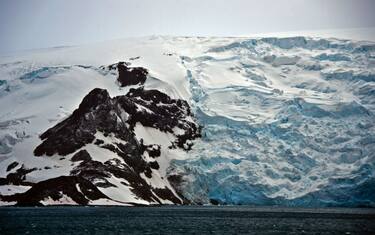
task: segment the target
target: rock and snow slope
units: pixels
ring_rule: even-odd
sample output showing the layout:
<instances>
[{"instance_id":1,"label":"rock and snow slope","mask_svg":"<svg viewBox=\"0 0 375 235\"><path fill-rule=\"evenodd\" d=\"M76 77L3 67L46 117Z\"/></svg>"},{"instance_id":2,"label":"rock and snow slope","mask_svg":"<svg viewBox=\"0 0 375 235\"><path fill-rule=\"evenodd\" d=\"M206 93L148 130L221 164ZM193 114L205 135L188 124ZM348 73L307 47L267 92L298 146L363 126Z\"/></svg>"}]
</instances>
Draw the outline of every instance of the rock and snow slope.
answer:
<instances>
[{"instance_id":1,"label":"rock and snow slope","mask_svg":"<svg viewBox=\"0 0 375 235\"><path fill-rule=\"evenodd\" d=\"M375 206L375 43L344 40L303 37L281 38L207 38L185 37L147 37L149 38L121 40L86 46L49 49L0 59L0 175L3 179L0 189L4 205L22 201L21 195L30 194L32 185L53 185L49 179L61 182L61 177L68 177L66 189L56 188L51 196L42 195L34 198L42 203L119 204L181 203L272 204L314 206ZM108 118L115 114L123 121L128 120L129 110L118 108L117 103L124 97L142 113L154 113L159 104L142 97L142 91L156 90L167 95L171 99L191 107L192 115L187 111L176 120L188 124L186 128L159 129L155 118L150 122L141 118L138 122L123 122L123 129L127 134L120 134L112 128L107 134L100 130L101 124L93 129L87 123L75 124L90 130L90 141L82 141L65 136L51 135L45 139L47 129L60 132L59 125L65 126L64 133L70 131L71 125L66 125L83 98L95 88L107 89ZM149 166L154 160L143 146L160 146L160 156L156 158L158 167L136 170L137 176L149 186L146 190L152 199L136 193L141 188L118 177L117 172L133 166L115 149L102 148L103 145L121 145L122 141L136 147L139 154L131 154ZM113 64L119 61L127 61L134 67L147 68L147 79L138 83L115 81L120 74L132 70L113 69ZM73 140L81 143L73 151L59 152L58 143L69 146ZM191 130L197 131L193 138L178 138ZM195 120L202 126L202 138L194 139L199 136ZM34 150L37 146L42 146L48 141L48 147L44 151ZM169 190L168 197L152 188ZM80 120L98 120L88 115L83 115ZM108 167L111 162L119 164L115 171ZM82 163L91 161L100 162L97 166ZM3 200L17 194L18 200ZM8 175L17 182L9 183ZM73 158L82 149L86 151ZM151 171L153 178L145 175ZM102 170L106 176L99 175ZM103 119L93 123L102 123Z\"/></svg>"},{"instance_id":2,"label":"rock and snow slope","mask_svg":"<svg viewBox=\"0 0 375 235\"><path fill-rule=\"evenodd\" d=\"M196 123L187 102L180 99L172 99L167 95L157 90L143 88L149 71L140 67L128 67L129 63L121 62L113 65L100 67L102 73L118 72L117 81L120 87L135 86L143 85L138 88L131 88L125 95L121 95L111 98L107 90L96 87L85 96L77 109L69 116L40 135L41 143L35 147L33 153L37 158L50 159L58 164L51 166L44 166L44 170L50 171L49 178L35 180L28 178L36 171L45 172L37 164L32 168L15 160L7 166L7 176L0 179L5 188L14 185L31 187L28 191L19 193L1 196L2 201L19 205L31 205L50 204L52 200L44 201L50 198L54 201L65 203L91 204L102 203L103 198L109 203L143 204L156 203L162 204L169 203L180 204L184 203L183 197L177 194L169 182L165 172L168 165L168 155L176 149L189 150L192 145L191 141L200 136L200 128ZM56 168L63 168L65 177L60 176L61 172L56 172Z\"/></svg>"}]
</instances>

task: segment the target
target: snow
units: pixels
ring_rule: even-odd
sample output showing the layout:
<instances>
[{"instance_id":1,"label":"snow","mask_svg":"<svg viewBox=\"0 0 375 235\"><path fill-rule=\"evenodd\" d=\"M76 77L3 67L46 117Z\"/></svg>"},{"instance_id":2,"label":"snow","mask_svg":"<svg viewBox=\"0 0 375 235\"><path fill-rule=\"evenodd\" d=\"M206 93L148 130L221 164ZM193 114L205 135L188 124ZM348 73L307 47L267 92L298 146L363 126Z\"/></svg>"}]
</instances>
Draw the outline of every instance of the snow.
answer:
<instances>
[{"instance_id":1,"label":"snow","mask_svg":"<svg viewBox=\"0 0 375 235\"><path fill-rule=\"evenodd\" d=\"M370 165L373 170L373 163L367 160L374 158L373 152L375 145L362 145L374 131L374 103L369 100L372 88L374 66L370 54L372 49L356 54L363 45L353 41L320 39L297 37L298 38L234 39L226 45L213 47L209 52L209 56L191 56L184 61L192 95L191 102L194 106L198 119L204 127L202 140L198 141L187 159L173 161L169 174L177 173L185 175L188 183L184 189L184 194L188 199L201 203L207 203L210 197L225 203L258 204L287 203L300 203L305 206L312 203L303 199L318 192L321 197L314 198L316 204L326 201L339 205L352 202L342 202L342 196L359 190L355 184L340 190L340 184L334 184L332 179L344 179L351 178L360 173L363 165ZM367 203L370 198L351 198L358 203ZM362 96L358 96L362 87L366 87ZM357 127L365 122L368 129ZM334 187L336 194L329 193Z\"/></svg>"},{"instance_id":2,"label":"snow","mask_svg":"<svg viewBox=\"0 0 375 235\"><path fill-rule=\"evenodd\" d=\"M314 30L296 31L282 32L278 32L258 34L247 35L247 37L290 37L301 36L310 37L333 38L338 38L356 40L375 41L375 28L374 27L370 28L348 28L338 29Z\"/></svg>"},{"instance_id":3,"label":"snow","mask_svg":"<svg viewBox=\"0 0 375 235\"><path fill-rule=\"evenodd\" d=\"M180 198L171 186L167 178L167 168L169 167L171 159L181 158L181 155L183 155L182 150L174 149L169 148L176 139L176 137L171 133L163 132L157 129L145 127L139 123L137 123L134 128L134 132L136 135L136 137L140 142L142 138L144 145L157 145L161 146L161 157L155 159L158 163L160 167L157 171L152 169L152 177L151 179L147 177L143 174L141 175L144 180L155 188L163 188L166 186L179 198ZM174 128L175 134L176 135L180 134L181 130L182 129ZM170 201L159 198L163 203L170 204ZM146 160L150 161L149 157Z\"/></svg>"},{"instance_id":4,"label":"snow","mask_svg":"<svg viewBox=\"0 0 375 235\"><path fill-rule=\"evenodd\" d=\"M118 159L124 162L124 160L120 158L117 154L107 149L98 147L97 145L93 144L87 144L84 148L89 154L90 155L92 160L104 163L105 162L111 159Z\"/></svg>"},{"instance_id":5,"label":"snow","mask_svg":"<svg viewBox=\"0 0 375 235\"><path fill-rule=\"evenodd\" d=\"M10 202L0 201L0 206L12 206L16 205L16 202Z\"/></svg>"},{"instance_id":6,"label":"snow","mask_svg":"<svg viewBox=\"0 0 375 235\"><path fill-rule=\"evenodd\" d=\"M90 200L89 205L96 206L109 206L107 205L112 206L132 206L132 204L126 203L124 203L108 199L99 199L97 200L91 201Z\"/></svg>"},{"instance_id":7,"label":"snow","mask_svg":"<svg viewBox=\"0 0 375 235\"><path fill-rule=\"evenodd\" d=\"M104 188L100 187L99 190L107 196L113 200L120 203L134 203L148 205L150 204L150 202L137 198L135 194L131 191L129 185L125 185L121 182L127 183L122 179L112 176L112 177L108 179L108 182L116 186L114 187L110 187Z\"/></svg>"},{"instance_id":8,"label":"snow","mask_svg":"<svg viewBox=\"0 0 375 235\"><path fill-rule=\"evenodd\" d=\"M13 185L1 185L0 188L0 194L3 195L13 195L13 194L26 192L27 190L31 188L31 186Z\"/></svg>"},{"instance_id":9,"label":"snow","mask_svg":"<svg viewBox=\"0 0 375 235\"><path fill-rule=\"evenodd\" d=\"M39 202L43 205L77 205L77 204L73 199L66 195L61 192L60 191L61 198L60 198L57 200L55 200L50 197L45 198Z\"/></svg>"},{"instance_id":10,"label":"snow","mask_svg":"<svg viewBox=\"0 0 375 235\"><path fill-rule=\"evenodd\" d=\"M175 140L175 136L171 133L163 132L157 129L149 127L145 127L139 123L137 123L134 128L134 133L136 134L136 138L140 141L142 139L143 139L143 143L146 145L156 144L167 147L171 145Z\"/></svg>"},{"instance_id":11,"label":"snow","mask_svg":"<svg viewBox=\"0 0 375 235\"><path fill-rule=\"evenodd\" d=\"M153 172L148 182L156 187L170 186L166 179L169 174L184 174L186 181L183 186L184 196L193 201L207 203L212 198L228 203L270 204L276 203L308 205L314 203L331 202L341 206L343 195L353 195L347 203L374 203L374 199L365 195L374 194L374 187L368 187L369 194L357 193L374 179L375 141L375 43L356 41L360 35L353 33L355 40L336 39L349 34L326 33L300 33L300 37L285 38L275 37L269 38L253 37L225 38L205 37L148 37L133 39L117 40L84 46L42 50L18 55L0 57L0 177L6 177L6 167L15 160L30 168L39 168L27 175L27 179L33 182L68 174L74 166L70 161L59 160L60 156L44 157L33 157L33 150L40 142L39 135L65 118L78 106L82 99L91 89L98 87L107 89L112 97L125 94L130 88L119 88L115 81L117 75L100 71L99 67L140 56L139 60L131 60L132 66L143 66L149 70L149 77L145 84L145 89L158 89L174 98L181 98L187 100L203 128L202 139L194 142L193 149L189 152L168 148L175 139L175 135L137 124L134 131L138 140L143 139L144 143L161 145L162 156L157 159L161 169ZM112 177L109 181L117 186L99 189L114 201L99 201L92 204L130 202L148 204L135 197L127 186L122 184L119 179ZM115 157L111 152L94 145L84 146L94 159L102 162ZM97 138L109 143L119 141L112 137L105 137L97 132ZM175 129L175 134L181 134L181 130ZM120 118L127 119L125 112ZM365 40L374 40L366 35Z\"/></svg>"}]
</instances>

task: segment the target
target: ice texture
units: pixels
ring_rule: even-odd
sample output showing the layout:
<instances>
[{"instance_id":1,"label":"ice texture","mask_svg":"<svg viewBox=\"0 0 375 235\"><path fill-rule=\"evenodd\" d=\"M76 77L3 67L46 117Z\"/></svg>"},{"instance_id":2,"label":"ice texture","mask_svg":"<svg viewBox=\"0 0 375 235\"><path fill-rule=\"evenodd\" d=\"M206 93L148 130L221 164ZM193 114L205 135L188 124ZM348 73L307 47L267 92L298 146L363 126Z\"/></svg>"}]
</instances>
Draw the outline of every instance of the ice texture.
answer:
<instances>
[{"instance_id":1,"label":"ice texture","mask_svg":"<svg viewBox=\"0 0 375 235\"><path fill-rule=\"evenodd\" d=\"M173 161L169 174L183 174L185 183L183 188L184 196L198 204L206 204L213 202L223 204L291 205L296 206L375 206L374 165L375 161L374 70L374 44L334 39L319 39L300 37L292 38L280 38L244 39L210 48L205 57L192 57L182 62L186 68L192 96L191 101L194 105L198 119L203 127L202 139L197 141L188 159Z\"/></svg>"}]
</instances>

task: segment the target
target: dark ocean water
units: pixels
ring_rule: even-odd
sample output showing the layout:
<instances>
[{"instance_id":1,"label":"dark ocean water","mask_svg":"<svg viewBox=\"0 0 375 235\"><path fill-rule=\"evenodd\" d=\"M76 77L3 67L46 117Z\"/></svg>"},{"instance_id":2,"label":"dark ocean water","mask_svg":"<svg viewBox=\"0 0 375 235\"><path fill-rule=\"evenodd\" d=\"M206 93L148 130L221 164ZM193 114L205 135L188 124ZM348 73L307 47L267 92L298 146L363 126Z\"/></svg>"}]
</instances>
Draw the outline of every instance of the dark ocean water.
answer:
<instances>
[{"instance_id":1,"label":"dark ocean water","mask_svg":"<svg viewBox=\"0 0 375 235\"><path fill-rule=\"evenodd\" d=\"M135 207L131 208L125 207L58 207L28 208L6 207L0 208L0 234L371 234L375 234L375 209L337 209L333 208L325 209L308 209L286 208L231 206L229 207Z\"/></svg>"}]
</instances>

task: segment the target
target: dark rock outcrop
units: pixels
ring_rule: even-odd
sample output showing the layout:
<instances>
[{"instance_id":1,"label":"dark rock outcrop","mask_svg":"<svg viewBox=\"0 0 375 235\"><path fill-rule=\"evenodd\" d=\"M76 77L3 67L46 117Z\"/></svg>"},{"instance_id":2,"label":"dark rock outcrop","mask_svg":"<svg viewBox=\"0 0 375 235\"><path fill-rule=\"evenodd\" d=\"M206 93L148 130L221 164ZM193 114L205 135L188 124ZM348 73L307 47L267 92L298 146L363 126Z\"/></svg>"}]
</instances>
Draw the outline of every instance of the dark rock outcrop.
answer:
<instances>
[{"instance_id":1,"label":"dark rock outcrop","mask_svg":"<svg viewBox=\"0 0 375 235\"><path fill-rule=\"evenodd\" d=\"M128 142L127 146L117 146L119 149L124 148L133 155L138 155L143 153L143 151L150 151L151 155L155 156L155 151L160 151L148 148L135 139L133 131L136 124L139 123L146 127L150 127L158 129L163 132L174 133L174 128L176 127L183 130L184 134L178 134L176 143L172 143L171 147L179 147L188 149L185 144L190 140L200 137L200 127L194 122L187 120L188 116L192 116L188 103L184 100L172 99L167 95L156 90L144 90L143 88L131 89L127 95L123 96L118 96L111 99L107 91L102 89L96 88L89 93L83 100L78 109L74 111L71 116L55 126L49 129L40 136L43 141L34 151L35 156L40 156L44 155L51 156L55 154L62 155L66 155L74 152L85 145L93 142L97 131L101 132L105 135L113 134L115 137ZM121 117L125 112L127 117Z\"/></svg>"},{"instance_id":2,"label":"dark rock outcrop","mask_svg":"<svg viewBox=\"0 0 375 235\"><path fill-rule=\"evenodd\" d=\"M37 156L40 156L44 154L51 157L53 154L64 155L71 153L89 143L93 142L95 138L94 134L98 131L103 131L104 133L121 132L122 126L116 124L116 115L110 115L109 113L112 107L111 100L107 91L102 89L94 89L84 98L78 109L76 109L70 117L43 133L43 134L39 137L45 141L35 149L33 153Z\"/></svg>"},{"instance_id":3,"label":"dark rock outcrop","mask_svg":"<svg viewBox=\"0 0 375 235\"><path fill-rule=\"evenodd\" d=\"M71 161L90 161L91 159L90 155L89 154L86 150L81 150L75 154L71 159Z\"/></svg>"},{"instance_id":4,"label":"dark rock outcrop","mask_svg":"<svg viewBox=\"0 0 375 235\"><path fill-rule=\"evenodd\" d=\"M142 67L132 67L130 62L125 62L122 61L117 63L109 65L104 66L100 66L98 71L102 74L104 75L108 75L109 74L117 77L116 79L117 83L120 87L124 87L132 85L142 85L146 82L148 74L149 73L147 69ZM134 57L128 59L132 61L139 59L141 57Z\"/></svg>"},{"instance_id":5,"label":"dark rock outcrop","mask_svg":"<svg viewBox=\"0 0 375 235\"><path fill-rule=\"evenodd\" d=\"M19 163L15 161L16 162L11 162L13 163L9 164L6 171L9 172L10 171L19 165Z\"/></svg>"},{"instance_id":6,"label":"dark rock outcrop","mask_svg":"<svg viewBox=\"0 0 375 235\"><path fill-rule=\"evenodd\" d=\"M50 156L57 155L64 156L73 154L70 160L74 162L80 162L70 173L72 178L65 178L71 181L84 180L92 183L92 186L101 188L118 187L110 182L111 176L123 180L122 184L127 185L132 192L139 198L154 203L162 203L161 199L170 201L176 204L181 204L185 202L169 188L156 188L148 183L143 177L153 178L153 171L157 171L160 167L157 159L161 154L161 146L155 144L145 145L142 140L137 139L135 131L136 125L158 129L159 131L172 134L176 137L176 142L168 144L170 148L182 148L188 151L192 140L200 136L200 128L195 122L187 102L179 99L172 99L167 95L156 90L132 89L125 95L111 98L106 90L96 88L89 93L72 115L55 126L49 129L40 136L43 141L34 151L35 156ZM112 158L104 162L96 161L84 147L88 144L93 144L98 147L112 152L119 158ZM66 194L79 204L87 204L87 201L67 188ZM114 141L110 142L95 137L98 132L106 137L110 137ZM62 184L58 181L62 186L70 188L70 184ZM47 188L52 184L46 183L43 187ZM24 200L20 195L18 201ZM32 196L38 199L42 196ZM175 133L177 127L179 133ZM146 158L145 154L151 158Z\"/></svg>"},{"instance_id":7,"label":"dark rock outcrop","mask_svg":"<svg viewBox=\"0 0 375 235\"><path fill-rule=\"evenodd\" d=\"M128 59L131 61L140 59L140 56L135 56L137 57L132 57Z\"/></svg>"},{"instance_id":8,"label":"dark rock outcrop","mask_svg":"<svg viewBox=\"0 0 375 235\"><path fill-rule=\"evenodd\" d=\"M26 181L25 181L27 173L28 174L38 169L35 168L29 169L22 165L21 167L14 172L10 173L5 177L7 178L0 178L0 185L22 185L29 186L27 185L32 185L34 184Z\"/></svg>"},{"instance_id":9,"label":"dark rock outcrop","mask_svg":"<svg viewBox=\"0 0 375 235\"><path fill-rule=\"evenodd\" d=\"M124 87L125 86L141 84L144 84L146 80L148 73L148 72L145 68L139 67L128 67L125 63L121 62L120 61L117 65L118 73L118 77L117 81L118 81L120 86Z\"/></svg>"},{"instance_id":10,"label":"dark rock outcrop","mask_svg":"<svg viewBox=\"0 0 375 235\"><path fill-rule=\"evenodd\" d=\"M57 201L61 199L65 196L71 199L78 204L83 205L87 205L90 201L99 199L103 198L105 199L109 198L105 195L94 185L89 181L81 177L77 176L61 176L59 177L50 179L40 182L36 184L30 189L24 193L20 193L12 195L0 196L0 200L8 202L17 202L17 206L39 206L44 205L40 202L46 199L51 199Z\"/></svg>"},{"instance_id":11,"label":"dark rock outcrop","mask_svg":"<svg viewBox=\"0 0 375 235\"><path fill-rule=\"evenodd\" d=\"M58 201L68 199L82 205L87 205L90 201L108 197L104 194L108 188L128 187L137 199L141 199L148 202L162 204L166 200L176 204L188 203L176 189L179 185L177 181L170 182L166 178L164 186L159 183L165 178L158 172L164 162L161 158L162 148L181 148L185 150L189 150L194 139L200 137L200 127L196 122L186 101L178 99L173 99L158 90L146 90L141 86L145 83L148 73L147 69L139 67L130 67L130 63L120 62L100 68L103 74L118 74L117 81L119 86L140 85L137 89L131 88L127 94L111 98L106 90L98 88L92 90L85 96L77 109L67 118L40 135L42 143L35 148L34 155L40 157L55 157L61 161L71 161L69 175L50 179L36 183L26 183L26 174L38 169L26 169L23 165L19 169L13 170L18 166L16 162L11 163L6 170L11 171L6 178L0 179L0 184L28 185L33 187L24 193L4 196L0 196L2 201L15 202L19 205L40 205L44 199ZM144 133L138 133L137 125L149 128L156 129L170 137L176 137L163 145L147 142L141 139ZM159 182L157 188L151 182ZM44 170L52 170L48 165Z\"/></svg>"},{"instance_id":12,"label":"dark rock outcrop","mask_svg":"<svg viewBox=\"0 0 375 235\"><path fill-rule=\"evenodd\" d=\"M117 81L119 86L123 87L131 85L143 85L145 82L147 78L148 72L148 70L142 67L131 67L129 62L117 62L119 63L108 65L110 66L101 66L100 68L102 73L107 74L109 73L114 75L117 74ZM134 57L129 59L130 60L136 60L140 58L141 57Z\"/></svg>"}]
</instances>

